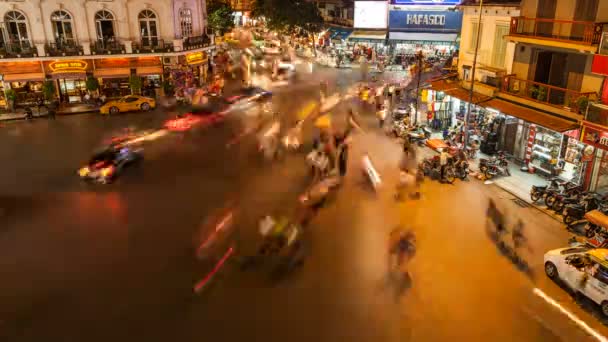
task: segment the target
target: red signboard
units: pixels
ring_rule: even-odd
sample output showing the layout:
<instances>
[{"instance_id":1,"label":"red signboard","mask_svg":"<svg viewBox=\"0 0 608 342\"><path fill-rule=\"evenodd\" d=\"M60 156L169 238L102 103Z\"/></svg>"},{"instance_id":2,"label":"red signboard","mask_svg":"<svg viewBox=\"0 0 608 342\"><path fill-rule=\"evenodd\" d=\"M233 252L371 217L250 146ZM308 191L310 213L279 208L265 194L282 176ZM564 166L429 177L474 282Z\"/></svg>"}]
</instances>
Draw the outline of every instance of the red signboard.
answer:
<instances>
[{"instance_id":1,"label":"red signboard","mask_svg":"<svg viewBox=\"0 0 608 342\"><path fill-rule=\"evenodd\" d=\"M608 76L608 56L606 55L600 55L596 54L593 58L591 70L592 73Z\"/></svg>"},{"instance_id":2,"label":"red signboard","mask_svg":"<svg viewBox=\"0 0 608 342\"><path fill-rule=\"evenodd\" d=\"M581 139L582 142L589 145L606 150L608 150L608 132L601 128L601 126L594 125L588 122L583 122L583 133Z\"/></svg>"}]
</instances>

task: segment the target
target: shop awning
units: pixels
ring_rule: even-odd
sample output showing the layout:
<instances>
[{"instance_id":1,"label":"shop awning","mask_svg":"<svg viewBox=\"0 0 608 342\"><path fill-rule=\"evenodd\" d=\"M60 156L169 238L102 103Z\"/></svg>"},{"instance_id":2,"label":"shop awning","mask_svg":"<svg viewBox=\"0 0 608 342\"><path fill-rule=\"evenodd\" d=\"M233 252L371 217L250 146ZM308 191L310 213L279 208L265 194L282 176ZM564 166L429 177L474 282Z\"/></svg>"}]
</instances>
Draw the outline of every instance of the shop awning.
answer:
<instances>
[{"instance_id":1,"label":"shop awning","mask_svg":"<svg viewBox=\"0 0 608 342\"><path fill-rule=\"evenodd\" d=\"M481 104L481 106L497 110L503 113L547 128L562 133L579 127L578 122L560 118L547 113L519 105L500 99L492 99Z\"/></svg>"},{"instance_id":2,"label":"shop awning","mask_svg":"<svg viewBox=\"0 0 608 342\"><path fill-rule=\"evenodd\" d=\"M443 92L447 95L454 97L466 102L469 102L470 98L470 90L461 87L457 81L443 80L438 80L440 81L430 82L432 90ZM477 92L473 92L473 104L478 104L482 102L487 101L492 98Z\"/></svg>"},{"instance_id":3,"label":"shop awning","mask_svg":"<svg viewBox=\"0 0 608 342\"><path fill-rule=\"evenodd\" d=\"M76 72L75 73L71 72L73 73L56 73L51 75L52 80L53 79L73 79L71 80L78 79L86 79L87 77L85 72L80 73Z\"/></svg>"},{"instance_id":4,"label":"shop awning","mask_svg":"<svg viewBox=\"0 0 608 342\"><path fill-rule=\"evenodd\" d=\"M4 77L4 81L10 82L29 81L42 81L46 78L44 73L23 73L21 74L5 74Z\"/></svg>"},{"instance_id":5,"label":"shop awning","mask_svg":"<svg viewBox=\"0 0 608 342\"><path fill-rule=\"evenodd\" d=\"M94 71L94 76L96 77L107 78L124 78L129 77L131 72L129 68L110 68L106 69L98 69Z\"/></svg>"},{"instance_id":6,"label":"shop awning","mask_svg":"<svg viewBox=\"0 0 608 342\"><path fill-rule=\"evenodd\" d=\"M389 32L389 40L394 41L408 43L416 43L425 42L432 43L436 42L455 43L457 38L457 33L428 33L406 32Z\"/></svg>"},{"instance_id":7,"label":"shop awning","mask_svg":"<svg viewBox=\"0 0 608 342\"><path fill-rule=\"evenodd\" d=\"M353 31L352 29L339 27L330 27L328 31L330 39L331 40L345 40L350 36Z\"/></svg>"},{"instance_id":8,"label":"shop awning","mask_svg":"<svg viewBox=\"0 0 608 342\"><path fill-rule=\"evenodd\" d=\"M367 31L355 30L348 38L348 40L353 41L359 41L363 42L366 41L384 41L386 38L387 31Z\"/></svg>"},{"instance_id":9,"label":"shop awning","mask_svg":"<svg viewBox=\"0 0 608 342\"><path fill-rule=\"evenodd\" d=\"M136 70L137 75L140 76L157 75L161 75L163 74L163 70L162 66L153 66L149 67L138 67Z\"/></svg>"}]
</instances>

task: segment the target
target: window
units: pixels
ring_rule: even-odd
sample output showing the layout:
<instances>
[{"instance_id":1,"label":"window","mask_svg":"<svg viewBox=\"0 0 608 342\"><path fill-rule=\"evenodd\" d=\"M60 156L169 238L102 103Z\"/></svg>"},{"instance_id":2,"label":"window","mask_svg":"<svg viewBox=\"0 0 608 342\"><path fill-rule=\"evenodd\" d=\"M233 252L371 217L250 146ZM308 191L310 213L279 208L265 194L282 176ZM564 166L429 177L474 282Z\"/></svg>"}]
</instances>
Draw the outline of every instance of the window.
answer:
<instances>
[{"instance_id":1,"label":"window","mask_svg":"<svg viewBox=\"0 0 608 342\"><path fill-rule=\"evenodd\" d=\"M57 44L58 45L74 43L74 34L72 28L72 18L70 14L65 11L61 10L52 13L51 18L54 36Z\"/></svg>"},{"instance_id":2,"label":"window","mask_svg":"<svg viewBox=\"0 0 608 342\"><path fill-rule=\"evenodd\" d=\"M474 51L476 47L477 42L478 32L483 38L483 23L473 22L472 23L472 30L471 39L469 45L469 49L470 51ZM480 40L479 44L481 45L482 43Z\"/></svg>"},{"instance_id":3,"label":"window","mask_svg":"<svg viewBox=\"0 0 608 342\"><path fill-rule=\"evenodd\" d=\"M509 24L497 24L495 31L494 43L492 55L492 66L503 69L505 66L505 59L507 44L507 42L504 36L509 34Z\"/></svg>"},{"instance_id":4,"label":"window","mask_svg":"<svg viewBox=\"0 0 608 342\"><path fill-rule=\"evenodd\" d=\"M104 43L115 40L114 26L113 24L114 18L112 13L106 10L102 10L97 12L95 16L96 29L97 37L100 42Z\"/></svg>"},{"instance_id":5,"label":"window","mask_svg":"<svg viewBox=\"0 0 608 342\"><path fill-rule=\"evenodd\" d=\"M179 12L180 25L182 37L188 37L192 36L193 32L192 14L191 10L187 8L182 8Z\"/></svg>"},{"instance_id":6,"label":"window","mask_svg":"<svg viewBox=\"0 0 608 342\"><path fill-rule=\"evenodd\" d=\"M157 18L155 13L150 10L143 10L138 16L140 28L141 42L142 46L153 47L158 46L158 41Z\"/></svg>"},{"instance_id":7,"label":"window","mask_svg":"<svg viewBox=\"0 0 608 342\"><path fill-rule=\"evenodd\" d=\"M125 99L126 104L127 103L131 103L136 101L139 99L136 97L129 97Z\"/></svg>"},{"instance_id":8,"label":"window","mask_svg":"<svg viewBox=\"0 0 608 342\"><path fill-rule=\"evenodd\" d=\"M26 18L21 12L15 11L10 11L5 14L4 20L6 25L6 30L9 40L13 43L15 43L22 47L28 47L30 46L28 33L27 29L27 25Z\"/></svg>"}]
</instances>

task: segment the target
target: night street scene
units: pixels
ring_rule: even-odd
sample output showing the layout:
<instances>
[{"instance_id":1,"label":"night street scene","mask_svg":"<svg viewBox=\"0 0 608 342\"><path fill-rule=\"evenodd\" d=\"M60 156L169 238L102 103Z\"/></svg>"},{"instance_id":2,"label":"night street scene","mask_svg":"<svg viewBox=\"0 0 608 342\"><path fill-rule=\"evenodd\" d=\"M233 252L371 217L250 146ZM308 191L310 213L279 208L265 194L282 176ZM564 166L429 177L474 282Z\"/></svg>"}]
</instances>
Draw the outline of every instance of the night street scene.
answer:
<instances>
[{"instance_id":1,"label":"night street scene","mask_svg":"<svg viewBox=\"0 0 608 342\"><path fill-rule=\"evenodd\" d=\"M518 341L608 341L608 0L179 0L8 0L0 3L0 182L0 342L208 341L331 342Z\"/></svg>"}]
</instances>

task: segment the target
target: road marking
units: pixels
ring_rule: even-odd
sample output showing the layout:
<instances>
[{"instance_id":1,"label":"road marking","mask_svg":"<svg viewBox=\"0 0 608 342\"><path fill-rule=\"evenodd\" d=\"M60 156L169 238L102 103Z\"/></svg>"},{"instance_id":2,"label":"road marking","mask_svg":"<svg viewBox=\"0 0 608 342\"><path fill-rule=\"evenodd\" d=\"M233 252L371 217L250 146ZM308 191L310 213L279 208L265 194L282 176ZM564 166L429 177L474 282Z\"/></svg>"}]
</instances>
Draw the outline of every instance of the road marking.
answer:
<instances>
[{"instance_id":1,"label":"road marking","mask_svg":"<svg viewBox=\"0 0 608 342\"><path fill-rule=\"evenodd\" d=\"M213 276L219 271L226 261L234 252L234 248L230 247L228 250L220 260L215 266L213 270L204 278L196 284L195 285L193 289L195 293L196 293L200 292Z\"/></svg>"},{"instance_id":2,"label":"road marking","mask_svg":"<svg viewBox=\"0 0 608 342\"><path fill-rule=\"evenodd\" d=\"M576 324L580 327L588 334L593 337L597 340L601 342L608 342L608 339L592 328L585 322L572 313L567 310L553 299L546 294L538 288L534 288L533 293L541 298L556 308L565 315Z\"/></svg>"}]
</instances>

